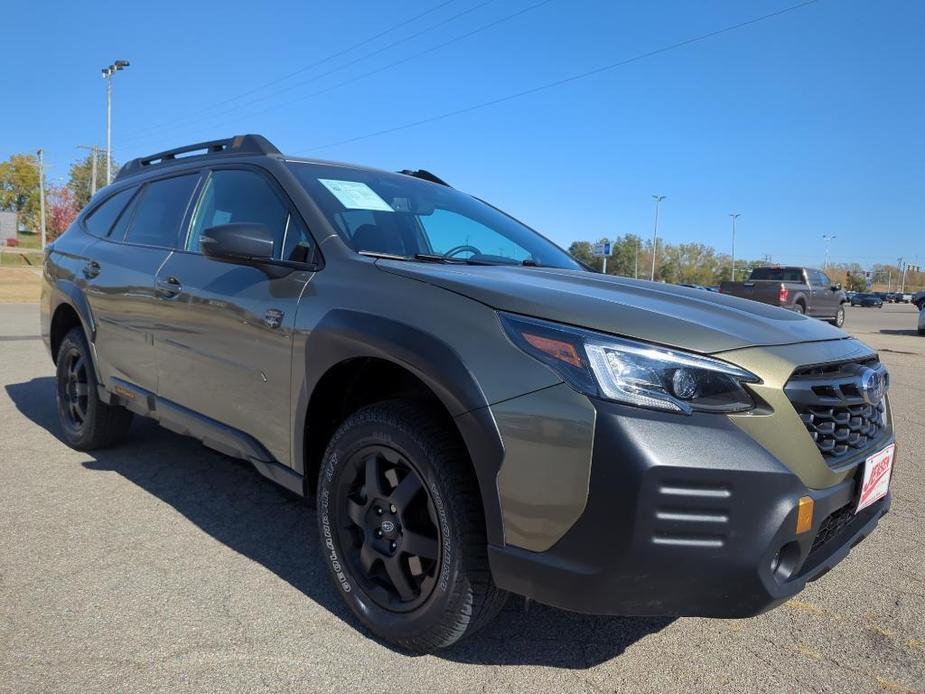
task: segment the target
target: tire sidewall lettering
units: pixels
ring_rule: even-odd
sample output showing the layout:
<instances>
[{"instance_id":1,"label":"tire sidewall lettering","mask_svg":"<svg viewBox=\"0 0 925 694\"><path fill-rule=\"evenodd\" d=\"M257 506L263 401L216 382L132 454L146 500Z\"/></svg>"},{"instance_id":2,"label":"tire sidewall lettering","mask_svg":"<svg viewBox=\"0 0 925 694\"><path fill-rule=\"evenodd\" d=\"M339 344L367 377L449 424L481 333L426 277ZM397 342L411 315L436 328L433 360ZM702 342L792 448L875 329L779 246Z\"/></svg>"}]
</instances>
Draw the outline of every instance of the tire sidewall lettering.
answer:
<instances>
[{"instance_id":1,"label":"tire sidewall lettering","mask_svg":"<svg viewBox=\"0 0 925 694\"><path fill-rule=\"evenodd\" d=\"M322 540L326 550L325 556L337 581L344 593L352 593L352 587L337 552L331 528L330 517L331 494L328 487L333 479L338 456L333 454L324 469L324 477L325 483L320 491L319 503L320 519L322 530Z\"/></svg>"}]
</instances>

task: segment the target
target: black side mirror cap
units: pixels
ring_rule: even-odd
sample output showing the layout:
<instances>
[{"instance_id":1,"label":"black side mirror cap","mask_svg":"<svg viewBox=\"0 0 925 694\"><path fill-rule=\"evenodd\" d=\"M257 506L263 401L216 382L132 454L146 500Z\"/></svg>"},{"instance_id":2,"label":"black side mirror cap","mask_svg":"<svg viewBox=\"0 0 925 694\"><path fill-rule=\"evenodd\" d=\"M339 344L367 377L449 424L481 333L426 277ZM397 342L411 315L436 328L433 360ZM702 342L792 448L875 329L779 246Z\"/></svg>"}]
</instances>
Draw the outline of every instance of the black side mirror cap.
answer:
<instances>
[{"instance_id":1,"label":"black side mirror cap","mask_svg":"<svg viewBox=\"0 0 925 694\"><path fill-rule=\"evenodd\" d=\"M265 225L257 223L230 223L205 229L200 238L200 247L203 255L220 260L260 262L273 260L275 242L272 233Z\"/></svg>"}]
</instances>

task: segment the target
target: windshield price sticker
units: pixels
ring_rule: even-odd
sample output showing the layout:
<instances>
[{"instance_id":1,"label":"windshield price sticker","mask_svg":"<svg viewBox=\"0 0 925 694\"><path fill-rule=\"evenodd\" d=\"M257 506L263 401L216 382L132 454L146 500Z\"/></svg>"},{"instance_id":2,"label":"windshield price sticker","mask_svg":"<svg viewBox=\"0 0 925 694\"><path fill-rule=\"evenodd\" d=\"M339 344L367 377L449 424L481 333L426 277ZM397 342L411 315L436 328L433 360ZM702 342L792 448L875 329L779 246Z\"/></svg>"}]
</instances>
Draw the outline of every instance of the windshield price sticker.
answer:
<instances>
[{"instance_id":1,"label":"windshield price sticker","mask_svg":"<svg viewBox=\"0 0 925 694\"><path fill-rule=\"evenodd\" d=\"M345 208L376 211L395 211L376 192L363 182L328 179L318 179L338 200Z\"/></svg>"}]
</instances>

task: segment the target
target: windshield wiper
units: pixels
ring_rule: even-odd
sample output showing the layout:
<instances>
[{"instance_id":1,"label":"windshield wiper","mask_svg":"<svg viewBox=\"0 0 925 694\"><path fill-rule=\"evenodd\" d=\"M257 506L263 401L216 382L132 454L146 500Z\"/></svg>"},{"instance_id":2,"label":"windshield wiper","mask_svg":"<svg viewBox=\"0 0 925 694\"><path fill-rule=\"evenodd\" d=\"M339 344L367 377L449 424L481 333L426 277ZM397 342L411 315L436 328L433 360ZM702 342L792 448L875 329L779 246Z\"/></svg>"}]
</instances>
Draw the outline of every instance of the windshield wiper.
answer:
<instances>
[{"instance_id":1,"label":"windshield wiper","mask_svg":"<svg viewBox=\"0 0 925 694\"><path fill-rule=\"evenodd\" d=\"M358 254L369 257L407 261L412 259L409 257L397 254L364 250L359 250Z\"/></svg>"}]
</instances>

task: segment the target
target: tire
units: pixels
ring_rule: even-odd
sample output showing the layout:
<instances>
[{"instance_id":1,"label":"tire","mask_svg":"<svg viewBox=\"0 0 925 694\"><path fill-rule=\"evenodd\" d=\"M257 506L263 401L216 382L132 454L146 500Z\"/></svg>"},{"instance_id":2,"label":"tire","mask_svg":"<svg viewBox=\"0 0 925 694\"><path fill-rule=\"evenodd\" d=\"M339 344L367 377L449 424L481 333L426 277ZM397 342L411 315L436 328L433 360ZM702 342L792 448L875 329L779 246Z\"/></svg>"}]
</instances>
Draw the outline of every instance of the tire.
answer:
<instances>
[{"instance_id":1,"label":"tire","mask_svg":"<svg viewBox=\"0 0 925 694\"><path fill-rule=\"evenodd\" d=\"M407 401L391 401L366 406L348 417L333 436L319 470L317 513L322 552L337 587L352 611L372 633L407 650L424 653L446 647L477 630L497 614L508 595L494 586L489 569L483 512L479 492L465 451L454 432L420 407ZM407 552L413 547L422 553Z\"/></svg>"},{"instance_id":2,"label":"tire","mask_svg":"<svg viewBox=\"0 0 925 694\"><path fill-rule=\"evenodd\" d=\"M836 327L841 328L843 327L845 320L845 311L844 306L839 306L835 318L830 321L829 322Z\"/></svg>"},{"instance_id":3,"label":"tire","mask_svg":"<svg viewBox=\"0 0 925 694\"><path fill-rule=\"evenodd\" d=\"M921 336L925 336L925 328L918 328L918 335Z\"/></svg>"},{"instance_id":4,"label":"tire","mask_svg":"<svg viewBox=\"0 0 925 694\"><path fill-rule=\"evenodd\" d=\"M796 303L793 308L794 312L795 312L801 315L805 315L805 306L801 303Z\"/></svg>"},{"instance_id":5,"label":"tire","mask_svg":"<svg viewBox=\"0 0 925 694\"><path fill-rule=\"evenodd\" d=\"M90 350L83 330L76 326L63 338L57 354L56 391L57 410L64 441L72 448L83 451L105 448L123 440L131 427L132 413L120 406L108 405L98 398L97 383Z\"/></svg>"}]
</instances>

